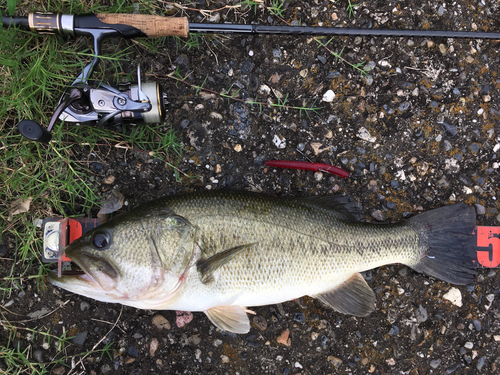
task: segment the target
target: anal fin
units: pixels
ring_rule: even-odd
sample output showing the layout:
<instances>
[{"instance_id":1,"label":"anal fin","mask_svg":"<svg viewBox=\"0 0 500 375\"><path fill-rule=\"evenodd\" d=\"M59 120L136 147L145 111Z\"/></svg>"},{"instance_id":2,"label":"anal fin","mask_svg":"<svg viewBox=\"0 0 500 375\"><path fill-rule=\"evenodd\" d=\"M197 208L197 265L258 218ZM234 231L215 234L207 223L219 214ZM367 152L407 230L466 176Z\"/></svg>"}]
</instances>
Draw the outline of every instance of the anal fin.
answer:
<instances>
[{"instance_id":1,"label":"anal fin","mask_svg":"<svg viewBox=\"0 0 500 375\"><path fill-rule=\"evenodd\" d=\"M318 299L335 310L343 313L361 317L369 315L374 308L376 299L373 291L368 285L360 273L356 273L334 289L318 295L312 296Z\"/></svg>"},{"instance_id":2,"label":"anal fin","mask_svg":"<svg viewBox=\"0 0 500 375\"><path fill-rule=\"evenodd\" d=\"M250 323L249 319L247 315L247 310L240 306L218 306L205 311L204 311L207 316L214 325L220 329L235 333L240 334L248 333L250 329Z\"/></svg>"}]
</instances>

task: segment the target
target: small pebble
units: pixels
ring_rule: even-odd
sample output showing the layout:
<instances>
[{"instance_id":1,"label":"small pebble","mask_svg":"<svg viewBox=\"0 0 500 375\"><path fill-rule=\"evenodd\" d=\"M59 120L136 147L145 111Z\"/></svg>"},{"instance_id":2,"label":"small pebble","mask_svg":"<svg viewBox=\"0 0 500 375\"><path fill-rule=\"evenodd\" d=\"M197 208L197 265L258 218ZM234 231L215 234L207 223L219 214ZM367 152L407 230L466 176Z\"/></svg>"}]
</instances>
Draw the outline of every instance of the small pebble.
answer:
<instances>
[{"instance_id":1,"label":"small pebble","mask_svg":"<svg viewBox=\"0 0 500 375\"><path fill-rule=\"evenodd\" d=\"M33 356L36 361L40 363L43 362L43 354L42 350L38 349L33 352Z\"/></svg>"},{"instance_id":2,"label":"small pebble","mask_svg":"<svg viewBox=\"0 0 500 375\"><path fill-rule=\"evenodd\" d=\"M476 367L478 371L479 369L479 371L483 368L486 363L486 359L488 358L485 357L481 357L478 361Z\"/></svg>"},{"instance_id":3,"label":"small pebble","mask_svg":"<svg viewBox=\"0 0 500 375\"><path fill-rule=\"evenodd\" d=\"M328 356L327 359L327 361L331 363L335 368L339 368L341 366L342 362L342 360L334 356Z\"/></svg>"},{"instance_id":4,"label":"small pebble","mask_svg":"<svg viewBox=\"0 0 500 375\"><path fill-rule=\"evenodd\" d=\"M442 297L445 299L449 301L453 304L459 307L462 307L462 296L460 290L454 287L453 287Z\"/></svg>"},{"instance_id":5,"label":"small pebble","mask_svg":"<svg viewBox=\"0 0 500 375\"><path fill-rule=\"evenodd\" d=\"M473 343L471 342L467 342L464 344L464 348L469 349L469 350L473 348Z\"/></svg>"},{"instance_id":6,"label":"small pebble","mask_svg":"<svg viewBox=\"0 0 500 375\"><path fill-rule=\"evenodd\" d=\"M482 325L481 327L481 322L479 320L475 319L473 319L473 324L476 330L477 331L481 331Z\"/></svg>"},{"instance_id":7,"label":"small pebble","mask_svg":"<svg viewBox=\"0 0 500 375\"><path fill-rule=\"evenodd\" d=\"M324 93L322 100L322 101L327 102L333 102L334 98L335 98L335 94L332 90L328 90L328 91Z\"/></svg>"},{"instance_id":8,"label":"small pebble","mask_svg":"<svg viewBox=\"0 0 500 375\"><path fill-rule=\"evenodd\" d=\"M90 309L90 304L88 302L85 301L81 302L80 307L80 308L82 312L86 311Z\"/></svg>"},{"instance_id":9,"label":"small pebble","mask_svg":"<svg viewBox=\"0 0 500 375\"><path fill-rule=\"evenodd\" d=\"M153 325L155 325L160 331L164 329L170 329L171 327L170 323L168 321L164 316L159 314L160 315L155 315L153 318Z\"/></svg>"},{"instance_id":10,"label":"small pebble","mask_svg":"<svg viewBox=\"0 0 500 375\"><path fill-rule=\"evenodd\" d=\"M87 337L88 333L88 331L84 331L79 333L72 339L73 344L82 347Z\"/></svg>"},{"instance_id":11,"label":"small pebble","mask_svg":"<svg viewBox=\"0 0 500 375\"><path fill-rule=\"evenodd\" d=\"M481 205L476 203L475 205L477 214L480 215L484 215L486 211L484 206Z\"/></svg>"},{"instance_id":12,"label":"small pebble","mask_svg":"<svg viewBox=\"0 0 500 375\"><path fill-rule=\"evenodd\" d=\"M277 341L277 342L286 346L291 346L291 340L289 336L290 334L290 330L287 328L286 330L282 332L280 336L278 336Z\"/></svg>"},{"instance_id":13,"label":"small pebble","mask_svg":"<svg viewBox=\"0 0 500 375\"><path fill-rule=\"evenodd\" d=\"M193 316L192 312L184 311L176 311L176 315L177 315L176 319L176 323L177 327L181 328L182 327L189 323L193 320Z\"/></svg>"},{"instance_id":14,"label":"small pebble","mask_svg":"<svg viewBox=\"0 0 500 375\"><path fill-rule=\"evenodd\" d=\"M116 177L112 175L107 176L104 180L104 184L108 184L109 185L114 183L116 179Z\"/></svg>"},{"instance_id":15,"label":"small pebble","mask_svg":"<svg viewBox=\"0 0 500 375\"><path fill-rule=\"evenodd\" d=\"M284 149L286 146L286 139L282 136L278 135L274 135L273 140L274 145L279 149ZM241 149L240 150L241 152Z\"/></svg>"},{"instance_id":16,"label":"small pebble","mask_svg":"<svg viewBox=\"0 0 500 375\"><path fill-rule=\"evenodd\" d=\"M155 354L159 346L159 342L156 338L152 338L151 343L150 341L150 346L149 351L151 356L154 357Z\"/></svg>"},{"instance_id":17,"label":"small pebble","mask_svg":"<svg viewBox=\"0 0 500 375\"><path fill-rule=\"evenodd\" d=\"M380 210L375 210L377 211L372 212L371 216L376 220L380 222L383 222L385 220L384 215Z\"/></svg>"},{"instance_id":18,"label":"small pebble","mask_svg":"<svg viewBox=\"0 0 500 375\"><path fill-rule=\"evenodd\" d=\"M267 329L267 322L265 318L259 315L257 315L253 317L253 321L256 326L261 330L263 331Z\"/></svg>"},{"instance_id":19,"label":"small pebble","mask_svg":"<svg viewBox=\"0 0 500 375\"><path fill-rule=\"evenodd\" d=\"M457 130L455 126L450 124L446 122L441 122L440 124L445 136L450 137L455 137L457 134Z\"/></svg>"},{"instance_id":20,"label":"small pebble","mask_svg":"<svg viewBox=\"0 0 500 375\"><path fill-rule=\"evenodd\" d=\"M242 150L242 146L240 144L236 144L234 147L234 150L237 152L241 152Z\"/></svg>"},{"instance_id":21,"label":"small pebble","mask_svg":"<svg viewBox=\"0 0 500 375\"><path fill-rule=\"evenodd\" d=\"M399 334L399 328L397 326L393 325L390 330L389 333L389 335L395 336Z\"/></svg>"},{"instance_id":22,"label":"small pebble","mask_svg":"<svg viewBox=\"0 0 500 375\"><path fill-rule=\"evenodd\" d=\"M134 358L138 356L138 352L136 348L134 346L130 346L128 352L128 353L131 357L135 357Z\"/></svg>"},{"instance_id":23,"label":"small pebble","mask_svg":"<svg viewBox=\"0 0 500 375\"><path fill-rule=\"evenodd\" d=\"M426 321L428 317L427 310L421 305L419 305L419 307L417 310L417 315L416 313L417 321L420 322L424 322Z\"/></svg>"},{"instance_id":24,"label":"small pebble","mask_svg":"<svg viewBox=\"0 0 500 375\"><path fill-rule=\"evenodd\" d=\"M474 143L470 145L470 149L474 152L475 152L479 151L480 147L479 144L475 143Z\"/></svg>"},{"instance_id":25,"label":"small pebble","mask_svg":"<svg viewBox=\"0 0 500 375\"><path fill-rule=\"evenodd\" d=\"M436 369L441 363L441 359L433 359L435 360L431 360L430 365L433 369Z\"/></svg>"}]
</instances>

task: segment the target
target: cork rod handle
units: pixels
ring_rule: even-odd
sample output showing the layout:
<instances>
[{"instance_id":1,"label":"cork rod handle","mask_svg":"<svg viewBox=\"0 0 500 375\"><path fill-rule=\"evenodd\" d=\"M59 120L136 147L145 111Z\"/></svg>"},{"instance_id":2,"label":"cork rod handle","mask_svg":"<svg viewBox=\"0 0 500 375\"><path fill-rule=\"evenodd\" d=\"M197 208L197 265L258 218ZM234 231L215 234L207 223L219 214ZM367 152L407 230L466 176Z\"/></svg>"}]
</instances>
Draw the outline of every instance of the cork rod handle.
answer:
<instances>
[{"instance_id":1,"label":"cork rod handle","mask_svg":"<svg viewBox=\"0 0 500 375\"><path fill-rule=\"evenodd\" d=\"M97 18L102 22L107 24L116 25L118 24L131 26L142 31L143 33L152 38L157 37L169 36L188 37L189 31L189 25L187 17L167 17L151 15L135 14L96 14Z\"/></svg>"}]
</instances>

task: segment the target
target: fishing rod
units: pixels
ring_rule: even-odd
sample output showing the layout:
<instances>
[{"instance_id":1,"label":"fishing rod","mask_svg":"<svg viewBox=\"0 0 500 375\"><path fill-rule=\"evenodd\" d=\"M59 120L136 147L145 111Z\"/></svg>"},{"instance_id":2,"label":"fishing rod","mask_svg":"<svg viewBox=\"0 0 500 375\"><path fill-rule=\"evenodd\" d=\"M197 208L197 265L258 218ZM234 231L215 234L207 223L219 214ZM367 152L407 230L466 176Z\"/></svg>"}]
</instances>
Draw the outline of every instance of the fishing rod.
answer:
<instances>
[{"instance_id":1,"label":"fishing rod","mask_svg":"<svg viewBox=\"0 0 500 375\"><path fill-rule=\"evenodd\" d=\"M500 39L500 32L481 32L399 29L373 29L334 27L288 26L244 24L216 24L190 23L186 17L168 17L138 14L96 14L74 15L47 13L32 13L25 17L16 17L2 16L2 27L14 26L42 34L61 34L93 37L95 57L83 70L62 96L46 129L33 120L22 120L17 127L22 135L31 140L41 142L50 142L51 132L57 120L78 124L91 124L101 126L120 125L124 123L158 123L163 121L165 114L165 103L166 96L157 82L141 82L140 68L138 66L138 82L119 85L115 87L91 80L91 76L100 61L102 41L107 38L118 37L128 39L144 37L151 38L169 36L188 37L190 33L286 34L291 35L335 36L407 37L440 38Z\"/></svg>"}]
</instances>

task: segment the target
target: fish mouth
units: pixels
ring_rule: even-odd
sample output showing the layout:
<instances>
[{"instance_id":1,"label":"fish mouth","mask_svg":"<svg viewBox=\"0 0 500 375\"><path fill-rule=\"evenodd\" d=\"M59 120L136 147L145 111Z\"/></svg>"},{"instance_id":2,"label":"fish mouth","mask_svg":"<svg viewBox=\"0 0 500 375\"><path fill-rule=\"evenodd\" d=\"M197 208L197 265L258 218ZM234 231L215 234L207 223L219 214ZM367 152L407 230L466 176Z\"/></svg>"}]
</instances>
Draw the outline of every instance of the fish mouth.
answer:
<instances>
[{"instance_id":1,"label":"fish mouth","mask_svg":"<svg viewBox=\"0 0 500 375\"><path fill-rule=\"evenodd\" d=\"M100 291L107 292L114 290L117 284L118 274L114 267L107 261L101 258L81 254L77 255L72 254L70 258L72 263L76 267L71 270L61 272L61 277L58 277L57 272L53 272L49 273L49 279L52 284L83 295L82 290L95 293Z\"/></svg>"}]
</instances>

